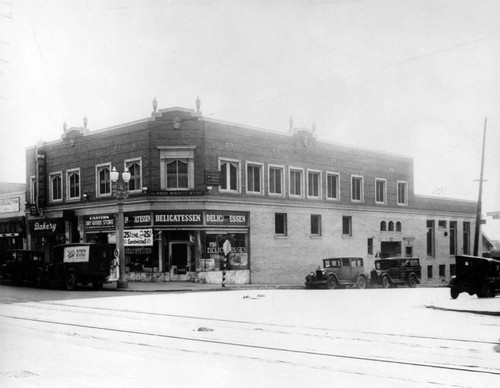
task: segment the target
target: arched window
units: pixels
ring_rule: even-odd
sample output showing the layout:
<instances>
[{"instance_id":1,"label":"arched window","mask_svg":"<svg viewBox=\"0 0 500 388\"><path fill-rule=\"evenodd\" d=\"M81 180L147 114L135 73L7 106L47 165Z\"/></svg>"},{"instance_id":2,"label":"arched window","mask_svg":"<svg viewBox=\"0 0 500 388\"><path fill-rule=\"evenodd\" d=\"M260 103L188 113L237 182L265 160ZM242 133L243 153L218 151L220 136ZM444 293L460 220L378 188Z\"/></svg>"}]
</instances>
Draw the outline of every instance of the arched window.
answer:
<instances>
[{"instance_id":1,"label":"arched window","mask_svg":"<svg viewBox=\"0 0 500 388\"><path fill-rule=\"evenodd\" d=\"M392 221L390 221L388 225L388 231L390 232L394 232L394 222Z\"/></svg>"},{"instance_id":2,"label":"arched window","mask_svg":"<svg viewBox=\"0 0 500 388\"><path fill-rule=\"evenodd\" d=\"M385 231L387 230L386 223L385 221L382 221L380 225L380 229L381 231Z\"/></svg>"},{"instance_id":3,"label":"arched window","mask_svg":"<svg viewBox=\"0 0 500 388\"><path fill-rule=\"evenodd\" d=\"M402 232L402 226L401 222L397 221L399 222L396 222L396 232Z\"/></svg>"}]
</instances>

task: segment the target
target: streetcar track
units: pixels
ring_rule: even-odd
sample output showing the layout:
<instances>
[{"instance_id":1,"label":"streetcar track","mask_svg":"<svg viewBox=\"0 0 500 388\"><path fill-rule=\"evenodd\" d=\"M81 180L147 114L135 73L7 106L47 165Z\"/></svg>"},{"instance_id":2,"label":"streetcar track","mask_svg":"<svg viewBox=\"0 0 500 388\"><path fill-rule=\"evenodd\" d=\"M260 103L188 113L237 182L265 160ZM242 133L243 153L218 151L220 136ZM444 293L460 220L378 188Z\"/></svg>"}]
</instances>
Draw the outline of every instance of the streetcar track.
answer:
<instances>
[{"instance_id":1,"label":"streetcar track","mask_svg":"<svg viewBox=\"0 0 500 388\"><path fill-rule=\"evenodd\" d=\"M155 333L126 329L114 328L91 325L54 321L50 320L15 316L4 314L0 314L1 317L17 320L41 323L78 328L113 332L118 333L169 339L194 342L236 347L258 350L274 351L284 353L336 358L359 361L365 361L377 363L391 364L414 367L427 368L460 372L475 373L500 376L500 371L473 368L465 366L437 365L416 362L397 360L392 360L388 358L350 355L335 353L277 347L220 340L215 339L197 338L185 336Z\"/></svg>"},{"instance_id":2,"label":"streetcar track","mask_svg":"<svg viewBox=\"0 0 500 388\"><path fill-rule=\"evenodd\" d=\"M355 331L342 329L326 328L306 326L301 326L285 324L260 322L208 317L200 317L196 316L175 314L147 312L125 309L120 309L100 307L87 306L50 302L38 302L42 304L65 307L71 307L79 309L85 309L103 311L111 311L115 312L140 315L177 318L209 321L236 324L256 325L292 329L302 329L327 332L340 332L352 334L359 334L406 338L432 340L455 341L453 342L480 344L493 345L497 345L500 343L489 341L454 338L449 338L437 337L418 335L368 331ZM34 305L29 307L37 308Z\"/></svg>"}]
</instances>

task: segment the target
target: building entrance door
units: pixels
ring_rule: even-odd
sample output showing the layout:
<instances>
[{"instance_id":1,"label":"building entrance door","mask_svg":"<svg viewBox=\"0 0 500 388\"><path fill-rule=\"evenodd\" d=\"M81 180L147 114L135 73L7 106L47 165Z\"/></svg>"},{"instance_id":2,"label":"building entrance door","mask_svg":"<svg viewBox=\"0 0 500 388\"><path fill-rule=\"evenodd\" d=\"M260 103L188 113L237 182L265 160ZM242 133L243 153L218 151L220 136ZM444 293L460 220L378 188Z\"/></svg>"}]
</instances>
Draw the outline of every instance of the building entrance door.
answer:
<instances>
[{"instance_id":1,"label":"building entrance door","mask_svg":"<svg viewBox=\"0 0 500 388\"><path fill-rule=\"evenodd\" d=\"M401 256L401 243L399 242L381 242L381 257L383 258L390 257L394 257Z\"/></svg>"},{"instance_id":2,"label":"building entrance door","mask_svg":"<svg viewBox=\"0 0 500 388\"><path fill-rule=\"evenodd\" d=\"M190 251L189 246L191 245L187 242L169 242L170 271L174 275L185 275L190 270L189 265L190 261Z\"/></svg>"}]
</instances>

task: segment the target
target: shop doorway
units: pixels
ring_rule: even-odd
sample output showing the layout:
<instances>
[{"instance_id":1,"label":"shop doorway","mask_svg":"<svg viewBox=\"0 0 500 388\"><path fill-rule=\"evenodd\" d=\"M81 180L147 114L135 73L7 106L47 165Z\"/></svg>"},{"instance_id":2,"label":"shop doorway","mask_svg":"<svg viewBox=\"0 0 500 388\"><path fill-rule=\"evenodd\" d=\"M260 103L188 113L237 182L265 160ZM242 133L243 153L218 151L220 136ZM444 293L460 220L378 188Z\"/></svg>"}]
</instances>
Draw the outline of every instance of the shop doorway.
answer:
<instances>
[{"instance_id":1,"label":"shop doorway","mask_svg":"<svg viewBox=\"0 0 500 388\"><path fill-rule=\"evenodd\" d=\"M190 244L187 242L170 242L169 245L170 271L173 275L186 275L190 270L191 255Z\"/></svg>"}]
</instances>

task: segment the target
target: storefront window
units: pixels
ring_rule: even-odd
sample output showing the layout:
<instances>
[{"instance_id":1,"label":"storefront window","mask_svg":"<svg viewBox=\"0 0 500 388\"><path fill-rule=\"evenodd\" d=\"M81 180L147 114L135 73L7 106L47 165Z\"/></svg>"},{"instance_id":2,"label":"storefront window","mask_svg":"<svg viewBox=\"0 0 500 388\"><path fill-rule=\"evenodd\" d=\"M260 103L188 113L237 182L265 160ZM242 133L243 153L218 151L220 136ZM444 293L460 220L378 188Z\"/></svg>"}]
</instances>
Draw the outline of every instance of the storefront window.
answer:
<instances>
[{"instance_id":1,"label":"storefront window","mask_svg":"<svg viewBox=\"0 0 500 388\"><path fill-rule=\"evenodd\" d=\"M247 241L248 235L244 233L224 234L215 234L206 233L204 240L204 249L203 256L199 264L199 271L209 271L222 270L224 266L224 256L223 245L228 237L232 248L228 256L227 266L226 270L239 270L248 269L248 245Z\"/></svg>"}]
</instances>

